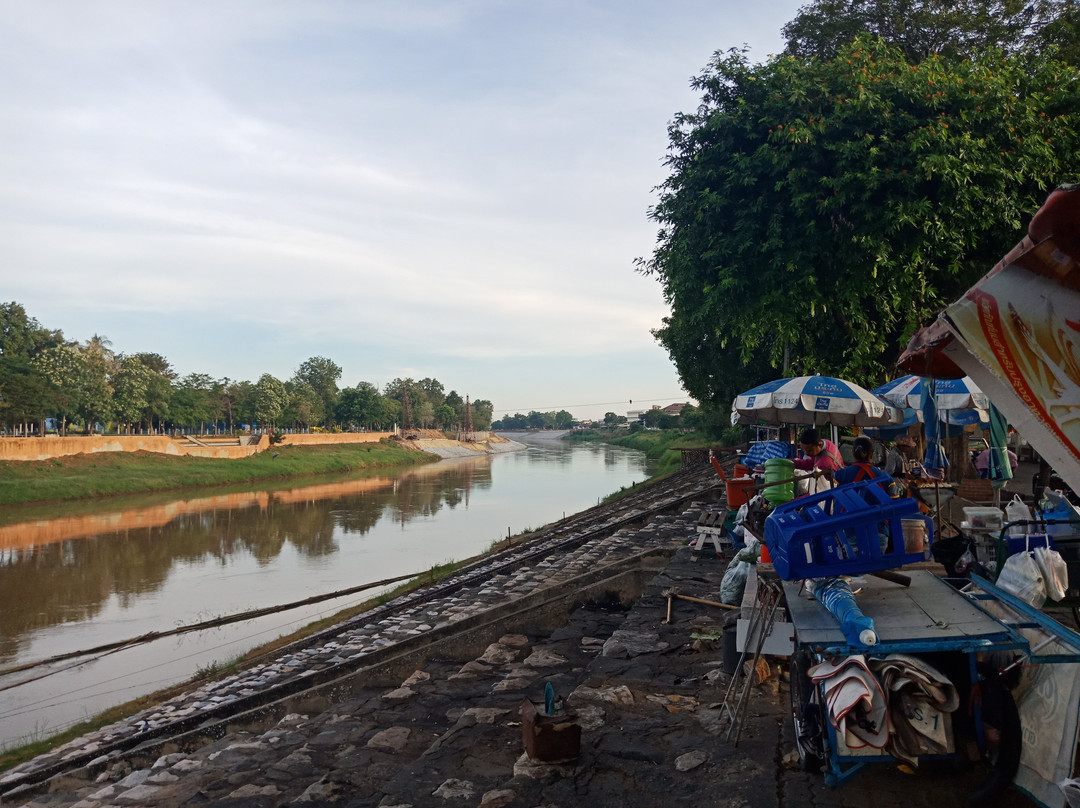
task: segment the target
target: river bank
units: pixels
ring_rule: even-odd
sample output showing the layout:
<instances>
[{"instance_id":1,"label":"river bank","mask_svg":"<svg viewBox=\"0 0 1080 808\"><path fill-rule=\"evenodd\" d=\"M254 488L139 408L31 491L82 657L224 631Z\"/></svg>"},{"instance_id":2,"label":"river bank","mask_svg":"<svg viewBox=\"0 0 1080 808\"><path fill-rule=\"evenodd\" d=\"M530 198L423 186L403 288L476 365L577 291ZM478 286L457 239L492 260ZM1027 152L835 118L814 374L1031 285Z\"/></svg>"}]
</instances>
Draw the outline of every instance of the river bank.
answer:
<instances>
[{"instance_id":1,"label":"river bank","mask_svg":"<svg viewBox=\"0 0 1080 808\"><path fill-rule=\"evenodd\" d=\"M0 506L81 500L127 494L172 491L189 488L264 481L421 464L451 457L470 457L521 450L524 445L490 433L483 441L462 441L424 436L413 440L384 439L364 442L336 442L342 436L328 435L313 436L324 440L294 445L288 440L263 452L229 459L146 451L97 451L59 456L41 460L0 460Z\"/></svg>"}]
</instances>

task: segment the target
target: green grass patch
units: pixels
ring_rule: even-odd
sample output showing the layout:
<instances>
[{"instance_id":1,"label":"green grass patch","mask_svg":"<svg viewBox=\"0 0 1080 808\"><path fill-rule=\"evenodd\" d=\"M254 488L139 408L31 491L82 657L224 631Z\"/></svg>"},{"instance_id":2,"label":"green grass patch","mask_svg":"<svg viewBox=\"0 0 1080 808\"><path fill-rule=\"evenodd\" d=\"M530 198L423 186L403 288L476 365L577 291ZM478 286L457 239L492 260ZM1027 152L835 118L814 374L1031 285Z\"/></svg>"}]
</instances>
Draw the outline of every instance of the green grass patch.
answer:
<instances>
[{"instance_id":1,"label":"green grass patch","mask_svg":"<svg viewBox=\"0 0 1080 808\"><path fill-rule=\"evenodd\" d=\"M574 433L571 440L580 441L597 441L643 451L649 459L658 463L654 477L668 474L681 468L681 454L677 449L686 448L706 448L714 443L699 432L683 432L675 430L642 430L629 433L625 430L586 430Z\"/></svg>"},{"instance_id":2,"label":"green grass patch","mask_svg":"<svg viewBox=\"0 0 1080 808\"><path fill-rule=\"evenodd\" d=\"M145 452L114 452L73 455L42 461L0 461L0 505L83 499L203 486L213 486L413 464L437 460L434 456L384 440L376 444L337 444L321 446L279 446L243 459L218 459L174 456Z\"/></svg>"}]
</instances>

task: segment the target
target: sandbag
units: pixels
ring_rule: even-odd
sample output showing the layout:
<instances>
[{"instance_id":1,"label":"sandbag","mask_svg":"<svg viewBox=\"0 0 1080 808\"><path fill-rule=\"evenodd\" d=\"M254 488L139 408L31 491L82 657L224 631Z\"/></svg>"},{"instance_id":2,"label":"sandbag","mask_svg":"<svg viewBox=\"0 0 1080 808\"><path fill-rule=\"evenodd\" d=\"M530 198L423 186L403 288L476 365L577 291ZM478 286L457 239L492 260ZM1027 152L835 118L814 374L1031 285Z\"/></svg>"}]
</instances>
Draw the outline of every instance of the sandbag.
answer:
<instances>
[{"instance_id":1,"label":"sandbag","mask_svg":"<svg viewBox=\"0 0 1080 808\"><path fill-rule=\"evenodd\" d=\"M720 598L722 603L729 605L741 605L750 568L750 563L735 558L729 565L723 577L720 588Z\"/></svg>"}]
</instances>

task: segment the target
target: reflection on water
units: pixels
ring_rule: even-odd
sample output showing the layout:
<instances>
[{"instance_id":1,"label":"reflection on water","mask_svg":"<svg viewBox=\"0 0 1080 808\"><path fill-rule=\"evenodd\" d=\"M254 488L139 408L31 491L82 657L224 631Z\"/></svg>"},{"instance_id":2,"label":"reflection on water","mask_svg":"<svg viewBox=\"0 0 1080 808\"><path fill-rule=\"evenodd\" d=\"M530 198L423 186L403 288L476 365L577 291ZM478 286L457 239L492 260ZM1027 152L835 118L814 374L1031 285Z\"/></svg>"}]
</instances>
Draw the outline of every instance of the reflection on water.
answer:
<instances>
[{"instance_id":1,"label":"reflection on water","mask_svg":"<svg viewBox=\"0 0 1080 808\"><path fill-rule=\"evenodd\" d=\"M0 526L0 668L231 613L270 606L397 575L423 571L435 564L476 555L511 530L537 527L595 503L597 498L648 475L642 453L612 447L545 444L512 454L440 462L391 474L355 474L304 486L282 484L176 500L142 497L129 505L114 502L64 508L53 520L41 509L4 509ZM0 714L0 742L47 731L154 688L187 678L200 665L234 656L247 648L370 596L365 595L221 629L207 636L140 647L4 693ZM0 676L0 687L27 676Z\"/></svg>"}]
</instances>

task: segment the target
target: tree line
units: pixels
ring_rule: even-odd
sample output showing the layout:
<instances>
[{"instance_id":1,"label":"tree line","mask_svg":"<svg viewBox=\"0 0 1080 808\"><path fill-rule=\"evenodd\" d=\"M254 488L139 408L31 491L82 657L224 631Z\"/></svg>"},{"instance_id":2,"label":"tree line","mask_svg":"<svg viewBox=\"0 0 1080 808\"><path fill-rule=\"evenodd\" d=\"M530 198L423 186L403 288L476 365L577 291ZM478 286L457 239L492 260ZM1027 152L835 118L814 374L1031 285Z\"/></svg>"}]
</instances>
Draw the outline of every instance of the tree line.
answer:
<instances>
[{"instance_id":1,"label":"tree line","mask_svg":"<svg viewBox=\"0 0 1080 808\"><path fill-rule=\"evenodd\" d=\"M352 387L338 388L343 369L329 358L314 356L301 363L291 378L283 381L265 372L254 383L193 373L181 377L164 356L148 352L127 354L114 352L108 339L98 334L83 342L65 339L61 331L45 328L17 302L0 304L0 432L9 435L45 434L47 422L54 422L57 433L66 434L72 429L88 433L102 429L118 434L235 432L244 425L271 432L277 429L386 430L397 424L405 428L463 429L470 419L474 430L490 429L493 405L487 400L469 400L435 379L396 378L380 389L364 380Z\"/></svg>"},{"instance_id":2,"label":"tree line","mask_svg":"<svg viewBox=\"0 0 1080 808\"><path fill-rule=\"evenodd\" d=\"M670 354L687 392L725 417L735 395L776 377L818 373L839 376L873 387L887 379L910 336L981 277L1025 234L1026 224L1055 186L1080 180L1080 5L1074 0L1023 3L1006 0L815 0L784 27L786 51L757 65L742 50L718 52L692 84L702 98L697 109L677 115L669 126L668 176L649 215L660 226L656 250L637 267L660 282L671 312L654 334Z\"/></svg>"}]
</instances>

